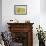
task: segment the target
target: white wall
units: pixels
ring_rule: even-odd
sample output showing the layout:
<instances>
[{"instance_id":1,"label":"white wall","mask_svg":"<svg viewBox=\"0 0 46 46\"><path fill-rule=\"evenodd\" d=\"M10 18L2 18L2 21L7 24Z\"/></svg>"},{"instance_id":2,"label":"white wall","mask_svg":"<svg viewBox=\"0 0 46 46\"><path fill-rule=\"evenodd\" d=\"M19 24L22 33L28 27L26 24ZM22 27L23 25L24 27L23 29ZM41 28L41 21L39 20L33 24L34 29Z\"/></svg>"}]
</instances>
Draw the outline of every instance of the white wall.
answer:
<instances>
[{"instance_id":1,"label":"white wall","mask_svg":"<svg viewBox=\"0 0 46 46\"><path fill-rule=\"evenodd\" d=\"M39 23L39 19L41 18L39 18L40 12L40 0L34 0L36 1L32 0L21 0L23 1L19 0L20 1L16 0L12 1L14 0L3 0L2 3L2 22L4 27L8 21L11 19L15 19L20 20L18 21L23 22L28 19L32 22L37 23ZM18 5L16 4L27 5L27 15L14 15L14 5ZM3 28L7 29L5 27ZM27 3L27 1L28 1L28 2ZM20 19L18 19L18 18L19 18ZM38 21L37 22L37 20L38 20Z\"/></svg>"},{"instance_id":2,"label":"white wall","mask_svg":"<svg viewBox=\"0 0 46 46\"><path fill-rule=\"evenodd\" d=\"M40 0L2 0L2 25L3 25L3 29L2 29L3 31L7 31L7 28L8 28L7 23L9 20L11 20L11 19L16 19L19 20L19 22L25 22L25 20L30 20L31 23L34 23L34 25L33 25L33 35L34 37L33 37L33 44L34 46L38 46L38 40L36 36L36 27L38 27L39 24L41 24L41 26L46 29L45 27L46 27L46 22L44 20L46 20L46 15L42 14L42 12L41 11L43 11L41 10L42 4L41 3ZM27 15L14 15L14 5L17 5L20 4L20 5L27 5ZM41 5L40 4L41 4ZM41 6L41 7L40 7ZM36 40L37 39L37 40Z\"/></svg>"}]
</instances>

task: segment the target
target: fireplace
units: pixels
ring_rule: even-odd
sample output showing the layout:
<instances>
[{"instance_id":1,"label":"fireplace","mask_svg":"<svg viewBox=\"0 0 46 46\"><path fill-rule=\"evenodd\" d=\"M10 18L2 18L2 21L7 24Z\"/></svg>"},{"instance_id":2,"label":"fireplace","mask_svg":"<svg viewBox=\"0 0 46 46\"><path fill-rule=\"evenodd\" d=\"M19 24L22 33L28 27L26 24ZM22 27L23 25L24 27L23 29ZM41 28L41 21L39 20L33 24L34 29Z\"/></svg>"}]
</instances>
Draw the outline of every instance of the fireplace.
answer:
<instances>
[{"instance_id":1,"label":"fireplace","mask_svg":"<svg viewBox=\"0 0 46 46\"><path fill-rule=\"evenodd\" d=\"M12 32L12 41L15 42L16 45L21 46L28 46L28 32Z\"/></svg>"},{"instance_id":2,"label":"fireplace","mask_svg":"<svg viewBox=\"0 0 46 46\"><path fill-rule=\"evenodd\" d=\"M33 46L33 29L32 31L33 26L32 28L33 23L6 23L10 26L8 27L10 32L11 32L12 38L12 40L15 44L15 46Z\"/></svg>"}]
</instances>

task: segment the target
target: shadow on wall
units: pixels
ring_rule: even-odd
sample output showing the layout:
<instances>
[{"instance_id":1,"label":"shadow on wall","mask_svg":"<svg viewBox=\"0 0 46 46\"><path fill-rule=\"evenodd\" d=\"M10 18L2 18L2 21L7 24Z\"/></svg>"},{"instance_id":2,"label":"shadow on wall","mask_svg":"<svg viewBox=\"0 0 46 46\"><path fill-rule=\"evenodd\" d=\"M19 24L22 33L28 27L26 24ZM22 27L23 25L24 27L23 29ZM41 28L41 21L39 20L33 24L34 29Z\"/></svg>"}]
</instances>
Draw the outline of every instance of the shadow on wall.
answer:
<instances>
[{"instance_id":1,"label":"shadow on wall","mask_svg":"<svg viewBox=\"0 0 46 46\"><path fill-rule=\"evenodd\" d=\"M46 14L46 0L40 0L40 9L41 13L42 13Z\"/></svg>"},{"instance_id":2,"label":"shadow on wall","mask_svg":"<svg viewBox=\"0 0 46 46\"><path fill-rule=\"evenodd\" d=\"M2 0L0 0L0 31L2 31Z\"/></svg>"}]
</instances>

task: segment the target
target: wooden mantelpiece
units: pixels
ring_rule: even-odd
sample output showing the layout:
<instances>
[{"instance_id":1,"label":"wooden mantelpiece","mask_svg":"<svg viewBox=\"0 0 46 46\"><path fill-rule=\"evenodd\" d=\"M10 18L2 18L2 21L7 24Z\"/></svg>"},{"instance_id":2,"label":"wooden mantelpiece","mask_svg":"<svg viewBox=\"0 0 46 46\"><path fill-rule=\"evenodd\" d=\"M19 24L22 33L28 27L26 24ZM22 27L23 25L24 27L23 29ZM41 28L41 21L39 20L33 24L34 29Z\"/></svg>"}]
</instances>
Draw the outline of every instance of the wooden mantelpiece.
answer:
<instances>
[{"instance_id":1,"label":"wooden mantelpiece","mask_svg":"<svg viewBox=\"0 0 46 46\"><path fill-rule=\"evenodd\" d=\"M31 29L33 29L32 25L34 24L32 23L6 23L9 25L8 29L9 27L9 32L10 30L13 36L13 39L17 39L15 38L21 39L15 42L21 42L22 40L24 38L23 42L21 43L24 43L23 46L33 46L33 30ZM23 36L23 37L22 39L22 37L21 36ZM23 34L23 32L24 32L24 33ZM13 35L14 34L16 35ZM25 34L26 35L24 35L24 34ZM21 35L20 35L20 34L21 34Z\"/></svg>"}]
</instances>

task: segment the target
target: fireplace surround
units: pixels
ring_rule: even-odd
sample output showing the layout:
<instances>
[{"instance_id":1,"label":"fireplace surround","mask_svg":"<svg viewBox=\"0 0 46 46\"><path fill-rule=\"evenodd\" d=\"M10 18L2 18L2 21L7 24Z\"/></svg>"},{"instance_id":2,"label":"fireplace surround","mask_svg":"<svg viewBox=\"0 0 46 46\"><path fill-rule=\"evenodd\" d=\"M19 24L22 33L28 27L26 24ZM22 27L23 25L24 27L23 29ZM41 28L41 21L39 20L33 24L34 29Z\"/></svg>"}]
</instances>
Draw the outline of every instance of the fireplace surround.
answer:
<instances>
[{"instance_id":1,"label":"fireplace surround","mask_svg":"<svg viewBox=\"0 0 46 46\"><path fill-rule=\"evenodd\" d=\"M16 43L14 44L17 46L33 46L33 30L31 29L33 29L32 25L34 24L32 23L6 23L10 26L8 28L11 33L12 37L12 41Z\"/></svg>"}]
</instances>

